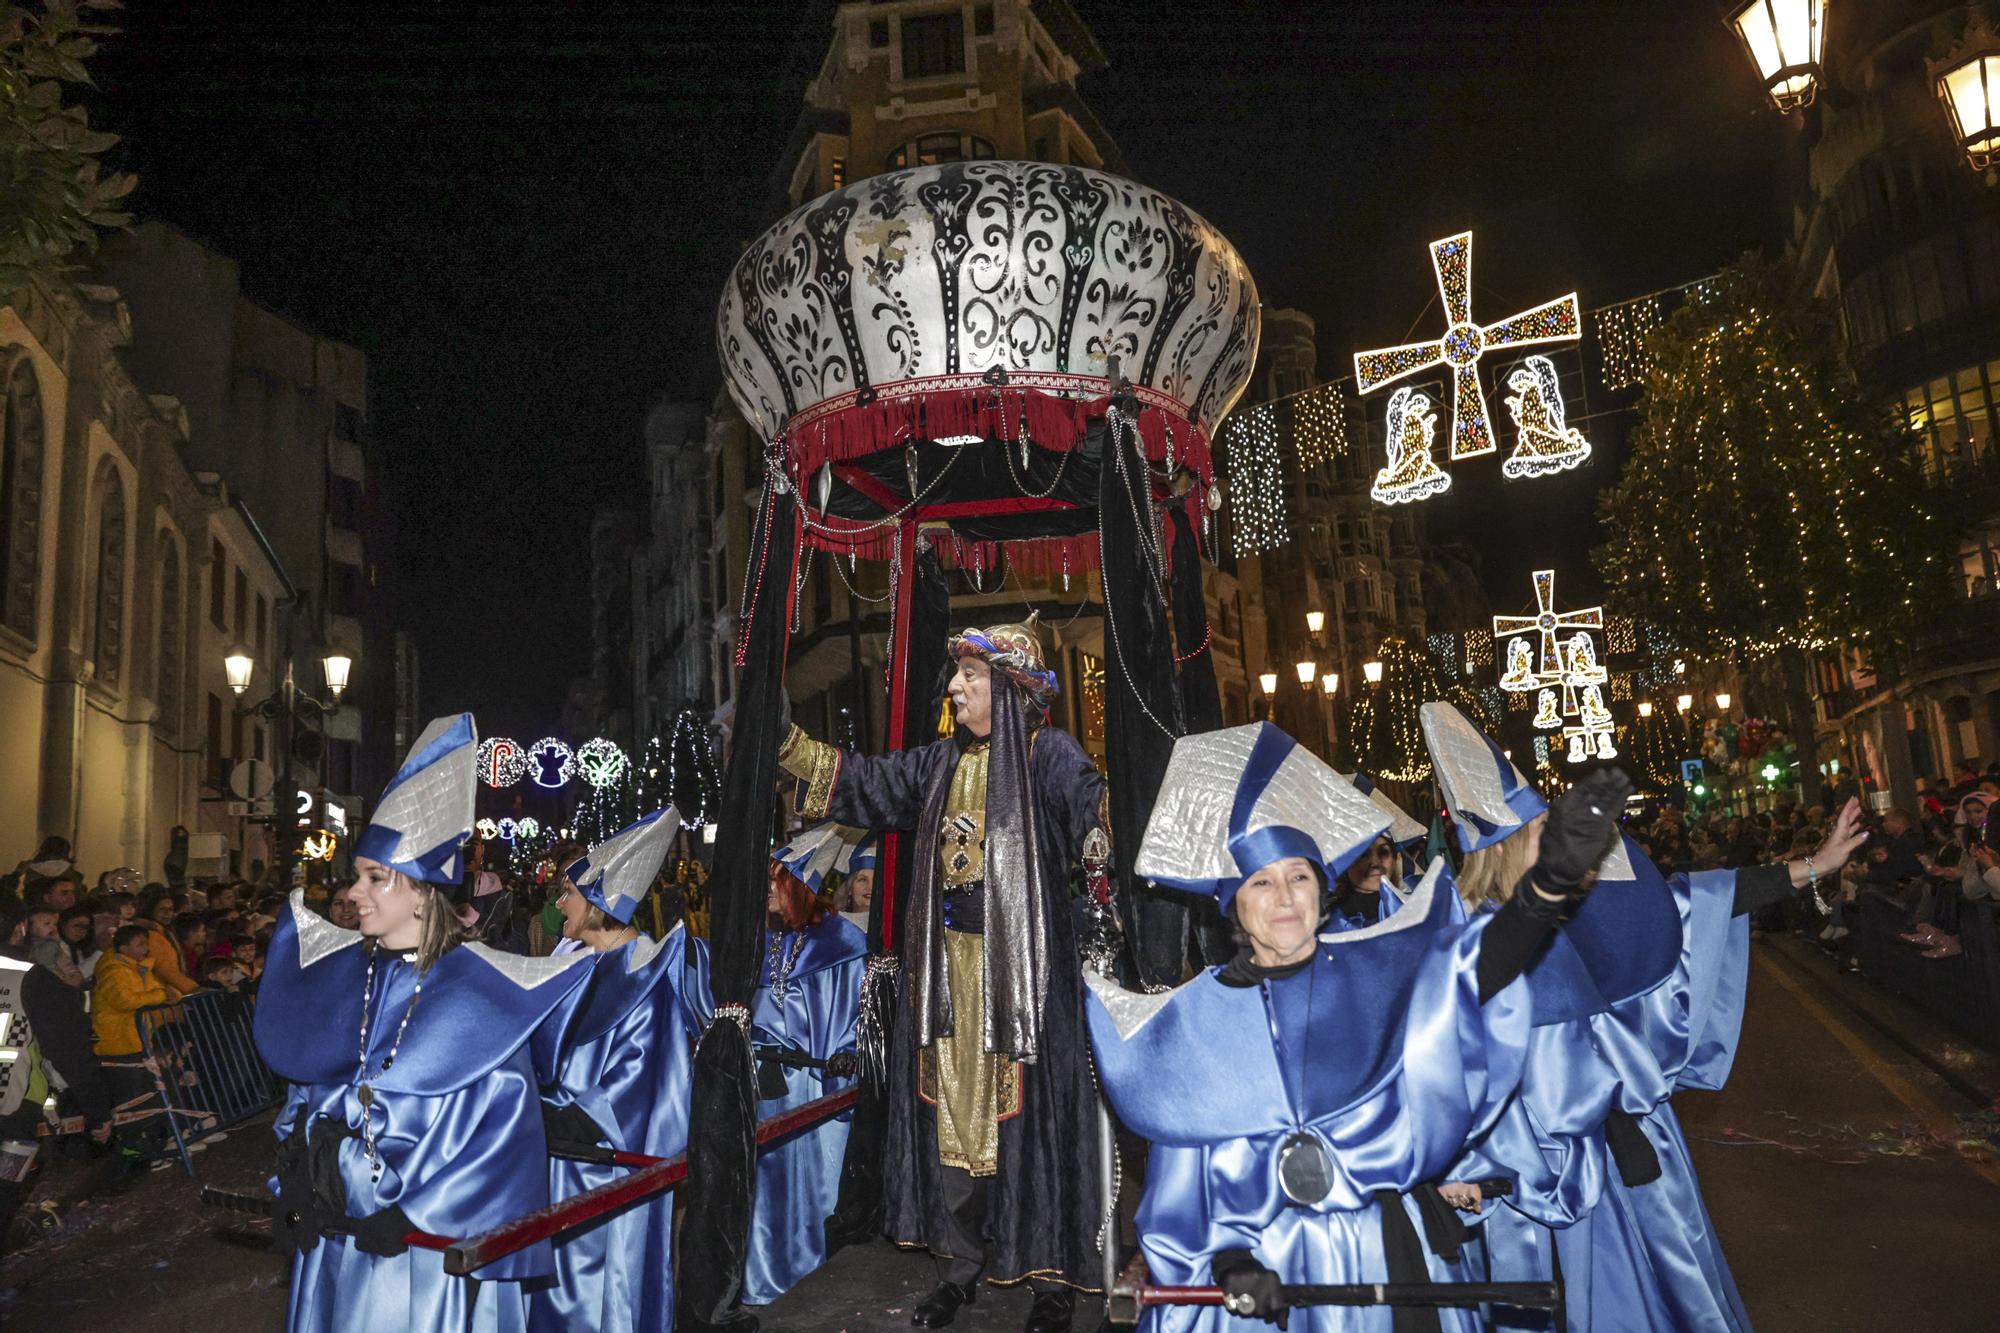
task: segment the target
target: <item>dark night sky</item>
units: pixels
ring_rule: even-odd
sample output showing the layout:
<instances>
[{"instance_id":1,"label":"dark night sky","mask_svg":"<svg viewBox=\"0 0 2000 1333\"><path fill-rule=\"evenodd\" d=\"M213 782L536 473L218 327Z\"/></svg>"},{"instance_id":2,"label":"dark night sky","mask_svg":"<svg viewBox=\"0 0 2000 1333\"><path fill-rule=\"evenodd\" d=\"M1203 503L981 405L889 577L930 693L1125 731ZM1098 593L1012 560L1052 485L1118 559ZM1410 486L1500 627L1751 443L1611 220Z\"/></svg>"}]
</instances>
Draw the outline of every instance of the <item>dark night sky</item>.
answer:
<instances>
[{"instance_id":1,"label":"dark night sky","mask_svg":"<svg viewBox=\"0 0 2000 1333\"><path fill-rule=\"evenodd\" d=\"M643 413L663 394L708 394L716 382L708 323L723 274L739 246L763 226L764 184L831 32L825 0L578 4L377 0L341 5L135 0L98 64L100 117L141 179L139 212L178 225L240 261L249 294L369 354L375 467L390 496L400 621L418 633L427 711L476 708L488 729L549 730L566 679L588 668L588 531L593 508L643 496ZM1784 233L1785 135L1710 0L1460 0L1456 3L1163 3L1159 0L1076 0L1113 63L1081 86L1136 175L1215 221L1247 257L1267 304L1303 307L1319 321L1323 374L1348 374L1352 350L1400 340L1434 293L1424 243L1467 226L1476 230L1474 316L1490 320L1577 287L1587 308L1693 279ZM1563 479L1502 487L1492 459L1461 466L1453 493L1428 507L1433 532L1475 542L1501 601L1527 599L1526 569L1549 560L1565 570L1564 603L1596 591L1584 560L1594 491L1612 480L1616 449Z\"/></svg>"}]
</instances>

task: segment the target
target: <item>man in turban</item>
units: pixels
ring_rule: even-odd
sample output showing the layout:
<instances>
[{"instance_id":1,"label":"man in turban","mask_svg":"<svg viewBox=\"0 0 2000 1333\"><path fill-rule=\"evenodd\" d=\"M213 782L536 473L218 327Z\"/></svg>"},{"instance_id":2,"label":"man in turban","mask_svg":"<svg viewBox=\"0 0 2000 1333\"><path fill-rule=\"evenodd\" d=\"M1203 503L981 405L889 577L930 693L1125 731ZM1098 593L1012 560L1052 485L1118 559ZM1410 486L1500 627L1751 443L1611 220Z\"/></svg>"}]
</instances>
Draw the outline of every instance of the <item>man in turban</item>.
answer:
<instances>
[{"instance_id":1,"label":"man in turban","mask_svg":"<svg viewBox=\"0 0 2000 1333\"><path fill-rule=\"evenodd\" d=\"M780 764L800 781L803 813L862 827L914 832L914 879L899 896L904 983L891 1049L886 1174L888 1232L896 1243L929 1248L939 1268L939 1286L912 1314L919 1327L942 1328L976 1295L980 1278L997 1287L1026 1283L1035 1291L1026 1333L1067 1333L1076 1290L1094 1290L1101 1202L1097 1196L1096 1095L1087 1055L1070 884L1073 869L1100 875L1109 852L1102 777L1074 738L1046 723L1057 684L1031 627L1006 625L959 634L949 644L954 735L921 748L871 756L841 751L792 729L780 751Z\"/></svg>"}]
</instances>

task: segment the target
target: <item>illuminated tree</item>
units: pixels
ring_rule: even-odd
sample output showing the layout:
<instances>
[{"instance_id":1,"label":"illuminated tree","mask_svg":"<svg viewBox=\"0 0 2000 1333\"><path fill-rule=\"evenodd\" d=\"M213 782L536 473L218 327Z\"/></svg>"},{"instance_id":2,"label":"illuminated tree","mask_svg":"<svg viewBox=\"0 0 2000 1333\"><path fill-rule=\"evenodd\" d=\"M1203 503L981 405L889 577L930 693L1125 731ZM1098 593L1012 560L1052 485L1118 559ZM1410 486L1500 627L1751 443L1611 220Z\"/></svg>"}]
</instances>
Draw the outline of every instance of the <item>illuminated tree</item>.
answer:
<instances>
[{"instance_id":1,"label":"illuminated tree","mask_svg":"<svg viewBox=\"0 0 2000 1333\"><path fill-rule=\"evenodd\" d=\"M1803 651L1852 644L1886 656L1945 604L1952 523L1922 486L1910 432L1886 398L1853 373L1833 309L1803 291L1793 268L1749 257L1718 276L1647 337L1652 366L1643 388L1628 460L1618 482L1600 497L1598 512L1611 538L1593 554L1616 609L1662 627L1694 655L1729 660L1781 678L1793 735L1809 741L1812 723Z\"/></svg>"}]
</instances>

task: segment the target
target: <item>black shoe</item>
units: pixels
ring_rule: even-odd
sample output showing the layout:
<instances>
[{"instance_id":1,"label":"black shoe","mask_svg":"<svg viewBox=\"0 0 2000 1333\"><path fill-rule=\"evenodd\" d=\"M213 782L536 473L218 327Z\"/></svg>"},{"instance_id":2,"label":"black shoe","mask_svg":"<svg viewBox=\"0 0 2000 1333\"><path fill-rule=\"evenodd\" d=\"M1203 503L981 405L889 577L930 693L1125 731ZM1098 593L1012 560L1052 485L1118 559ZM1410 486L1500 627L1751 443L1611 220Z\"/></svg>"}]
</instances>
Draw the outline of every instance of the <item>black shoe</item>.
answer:
<instances>
[{"instance_id":1,"label":"black shoe","mask_svg":"<svg viewBox=\"0 0 2000 1333\"><path fill-rule=\"evenodd\" d=\"M924 1328L941 1328L951 1324L960 1308L973 1302L977 1293L977 1283L963 1285L941 1280L929 1297L915 1307L911 1320L912 1324Z\"/></svg>"},{"instance_id":2,"label":"black shoe","mask_svg":"<svg viewBox=\"0 0 2000 1333\"><path fill-rule=\"evenodd\" d=\"M1075 1305L1075 1294L1067 1289L1036 1293L1024 1329L1024 1333L1070 1333Z\"/></svg>"}]
</instances>

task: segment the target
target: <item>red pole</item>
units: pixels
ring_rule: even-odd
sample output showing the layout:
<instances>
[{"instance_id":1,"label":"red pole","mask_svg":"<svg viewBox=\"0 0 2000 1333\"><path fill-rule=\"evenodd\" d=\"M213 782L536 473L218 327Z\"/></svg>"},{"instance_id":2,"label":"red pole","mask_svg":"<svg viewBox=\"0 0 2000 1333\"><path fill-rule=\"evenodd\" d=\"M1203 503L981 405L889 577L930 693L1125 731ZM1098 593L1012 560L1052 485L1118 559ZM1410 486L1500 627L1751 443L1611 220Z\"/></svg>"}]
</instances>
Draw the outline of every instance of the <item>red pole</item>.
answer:
<instances>
[{"instance_id":1,"label":"red pole","mask_svg":"<svg viewBox=\"0 0 2000 1333\"><path fill-rule=\"evenodd\" d=\"M905 749L911 652L910 638L914 595L917 578L917 523L907 519L899 525L897 544L898 575L892 625L893 655L889 667L888 749ZM892 830L885 834L879 878L882 897L882 942L885 955L896 951L897 858L903 835Z\"/></svg>"},{"instance_id":2,"label":"red pole","mask_svg":"<svg viewBox=\"0 0 2000 1333\"><path fill-rule=\"evenodd\" d=\"M445 1246L444 1270L461 1277L541 1240L549 1238L636 1201L676 1188L688 1175L687 1157L683 1154L640 1169L616 1181L556 1203L483 1234ZM756 1136L760 1148L803 1129L824 1122L854 1106L859 1090L852 1086L761 1121ZM412 1239L408 1243L423 1244L436 1238Z\"/></svg>"}]
</instances>

